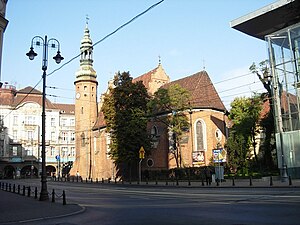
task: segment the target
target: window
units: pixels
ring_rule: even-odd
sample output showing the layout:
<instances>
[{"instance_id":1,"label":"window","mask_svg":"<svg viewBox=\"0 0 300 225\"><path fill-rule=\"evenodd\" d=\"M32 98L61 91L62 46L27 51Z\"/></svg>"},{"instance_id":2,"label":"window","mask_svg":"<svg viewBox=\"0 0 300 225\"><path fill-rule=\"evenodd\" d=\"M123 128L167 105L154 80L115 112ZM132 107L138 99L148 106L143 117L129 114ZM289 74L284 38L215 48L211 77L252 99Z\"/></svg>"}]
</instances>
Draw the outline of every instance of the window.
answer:
<instances>
[{"instance_id":1,"label":"window","mask_svg":"<svg viewBox=\"0 0 300 225\"><path fill-rule=\"evenodd\" d=\"M67 142L68 140L68 133L66 132L61 132L61 138L63 142Z\"/></svg>"},{"instance_id":2,"label":"window","mask_svg":"<svg viewBox=\"0 0 300 225\"><path fill-rule=\"evenodd\" d=\"M56 152L54 147L51 147L50 154L52 156L54 156Z\"/></svg>"},{"instance_id":3,"label":"window","mask_svg":"<svg viewBox=\"0 0 300 225\"><path fill-rule=\"evenodd\" d=\"M13 130L13 141L16 142L17 142L18 137L17 134L18 133L17 130Z\"/></svg>"},{"instance_id":4,"label":"window","mask_svg":"<svg viewBox=\"0 0 300 225\"><path fill-rule=\"evenodd\" d=\"M51 126L54 127L55 125L55 118L51 118Z\"/></svg>"},{"instance_id":5,"label":"window","mask_svg":"<svg viewBox=\"0 0 300 225\"><path fill-rule=\"evenodd\" d=\"M195 141L196 151L205 151L206 149L206 128L205 124L203 120L199 120L195 122Z\"/></svg>"},{"instance_id":6,"label":"window","mask_svg":"<svg viewBox=\"0 0 300 225\"><path fill-rule=\"evenodd\" d=\"M28 141L32 141L33 139L33 131L28 131L27 134L27 139Z\"/></svg>"},{"instance_id":7,"label":"window","mask_svg":"<svg viewBox=\"0 0 300 225\"><path fill-rule=\"evenodd\" d=\"M75 156L75 147L71 147L71 156Z\"/></svg>"},{"instance_id":8,"label":"window","mask_svg":"<svg viewBox=\"0 0 300 225\"><path fill-rule=\"evenodd\" d=\"M70 119L70 126L75 126L75 119Z\"/></svg>"},{"instance_id":9,"label":"window","mask_svg":"<svg viewBox=\"0 0 300 225\"><path fill-rule=\"evenodd\" d=\"M81 107L81 114L83 114L83 107Z\"/></svg>"},{"instance_id":10,"label":"window","mask_svg":"<svg viewBox=\"0 0 300 225\"><path fill-rule=\"evenodd\" d=\"M67 119L65 118L61 118L61 126L67 126Z\"/></svg>"},{"instance_id":11,"label":"window","mask_svg":"<svg viewBox=\"0 0 300 225\"><path fill-rule=\"evenodd\" d=\"M75 140L75 132L71 132L70 136L71 134L71 142L74 142Z\"/></svg>"},{"instance_id":12,"label":"window","mask_svg":"<svg viewBox=\"0 0 300 225\"><path fill-rule=\"evenodd\" d=\"M51 141L55 141L56 139L56 137L55 132L51 132Z\"/></svg>"},{"instance_id":13,"label":"window","mask_svg":"<svg viewBox=\"0 0 300 225\"><path fill-rule=\"evenodd\" d=\"M62 157L64 157L68 156L68 148L66 147L62 147L61 151L62 149Z\"/></svg>"},{"instance_id":14,"label":"window","mask_svg":"<svg viewBox=\"0 0 300 225\"><path fill-rule=\"evenodd\" d=\"M26 116L25 119L25 124L28 125L35 125L35 117L33 116Z\"/></svg>"},{"instance_id":15,"label":"window","mask_svg":"<svg viewBox=\"0 0 300 225\"><path fill-rule=\"evenodd\" d=\"M13 125L18 125L18 116L14 116L13 119Z\"/></svg>"},{"instance_id":16,"label":"window","mask_svg":"<svg viewBox=\"0 0 300 225\"><path fill-rule=\"evenodd\" d=\"M158 130L156 126L153 126L151 130L151 137L154 138L158 136Z\"/></svg>"},{"instance_id":17,"label":"window","mask_svg":"<svg viewBox=\"0 0 300 225\"><path fill-rule=\"evenodd\" d=\"M13 156L17 156L18 154L18 147L17 146L13 146Z\"/></svg>"},{"instance_id":18,"label":"window","mask_svg":"<svg viewBox=\"0 0 300 225\"><path fill-rule=\"evenodd\" d=\"M85 145L85 136L83 132L81 135L81 146L84 147Z\"/></svg>"}]
</instances>

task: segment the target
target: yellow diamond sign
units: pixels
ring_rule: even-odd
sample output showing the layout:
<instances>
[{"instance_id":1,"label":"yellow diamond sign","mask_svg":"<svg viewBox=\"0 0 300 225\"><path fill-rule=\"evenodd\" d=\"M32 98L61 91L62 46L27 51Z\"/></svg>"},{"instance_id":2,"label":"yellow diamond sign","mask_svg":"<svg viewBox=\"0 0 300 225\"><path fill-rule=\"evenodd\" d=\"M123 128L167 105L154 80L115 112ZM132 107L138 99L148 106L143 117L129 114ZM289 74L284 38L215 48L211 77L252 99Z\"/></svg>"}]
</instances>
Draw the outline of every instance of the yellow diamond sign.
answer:
<instances>
[{"instance_id":1,"label":"yellow diamond sign","mask_svg":"<svg viewBox=\"0 0 300 225\"><path fill-rule=\"evenodd\" d=\"M145 151L143 147L144 146L142 146L139 151L139 157L140 159L144 159L145 157Z\"/></svg>"}]
</instances>

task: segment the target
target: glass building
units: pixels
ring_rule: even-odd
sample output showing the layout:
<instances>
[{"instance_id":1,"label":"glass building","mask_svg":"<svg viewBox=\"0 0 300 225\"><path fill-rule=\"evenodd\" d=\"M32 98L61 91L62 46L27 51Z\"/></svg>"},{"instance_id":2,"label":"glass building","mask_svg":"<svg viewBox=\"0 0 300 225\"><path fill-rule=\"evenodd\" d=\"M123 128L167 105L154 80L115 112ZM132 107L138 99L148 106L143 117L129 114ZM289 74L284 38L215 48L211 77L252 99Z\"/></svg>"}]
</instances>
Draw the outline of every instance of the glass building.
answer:
<instances>
[{"instance_id":1,"label":"glass building","mask_svg":"<svg viewBox=\"0 0 300 225\"><path fill-rule=\"evenodd\" d=\"M300 53L299 49L300 45L300 1L296 0L281 0L250 13L231 22L231 27L249 35L266 41L268 49L271 76L269 77L272 87L272 106L276 129L275 133L277 154L278 162L278 166L281 170L281 177L286 180L288 175L295 178L300 178L300 93L299 71L300 69Z\"/></svg>"}]
</instances>

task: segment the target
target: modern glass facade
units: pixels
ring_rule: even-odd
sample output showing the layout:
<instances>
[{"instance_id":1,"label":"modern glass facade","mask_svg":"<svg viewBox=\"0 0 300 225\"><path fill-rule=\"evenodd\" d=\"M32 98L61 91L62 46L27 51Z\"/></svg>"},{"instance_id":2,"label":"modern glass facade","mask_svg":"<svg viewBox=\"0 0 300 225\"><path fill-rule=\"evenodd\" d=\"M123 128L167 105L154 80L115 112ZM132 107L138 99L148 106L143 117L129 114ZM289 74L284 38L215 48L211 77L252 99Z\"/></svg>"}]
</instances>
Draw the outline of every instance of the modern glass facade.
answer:
<instances>
[{"instance_id":1,"label":"modern glass facade","mask_svg":"<svg viewBox=\"0 0 300 225\"><path fill-rule=\"evenodd\" d=\"M273 90L272 96L273 104L273 109L276 127L276 144L278 159L278 166L282 169L287 168L288 175L295 177L300 177L300 106L299 101L300 103L300 84L299 80L300 60L300 23L298 23L266 36L266 40L268 45L268 49L272 80Z\"/></svg>"}]
</instances>

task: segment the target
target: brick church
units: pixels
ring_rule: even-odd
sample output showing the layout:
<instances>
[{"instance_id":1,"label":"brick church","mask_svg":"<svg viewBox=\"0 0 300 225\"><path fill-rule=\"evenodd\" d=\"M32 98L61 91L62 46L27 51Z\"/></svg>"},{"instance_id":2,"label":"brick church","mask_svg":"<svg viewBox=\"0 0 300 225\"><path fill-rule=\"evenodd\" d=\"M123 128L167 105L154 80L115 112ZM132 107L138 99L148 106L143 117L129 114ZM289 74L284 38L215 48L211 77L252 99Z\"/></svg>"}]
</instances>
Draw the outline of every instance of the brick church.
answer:
<instances>
[{"instance_id":1,"label":"brick church","mask_svg":"<svg viewBox=\"0 0 300 225\"><path fill-rule=\"evenodd\" d=\"M190 109L185 112L189 119L190 129L186 132L185 136L180 143L182 162L182 167L196 167L207 166L211 162L213 155L213 150L219 147L223 147L226 140L226 109L219 96L206 71L201 71L189 76L171 82L169 77L164 70L160 61L158 66L152 70L134 79L133 82L142 81L149 93L151 95L160 88L167 88L174 84L178 84L182 87L189 91L191 96ZM76 142L76 158L71 171L71 175L78 173L84 178L101 179L116 178L117 171L114 163L109 156L109 150L110 138L109 133L106 133L106 127L103 115L101 112L101 101L97 103L97 87L98 85L96 72L93 68L93 47L88 27L86 26L80 48L81 55L80 62L80 67L76 74L75 86L76 96L75 106ZM154 121L148 123L149 133L154 139L152 145L151 154L144 159L142 163L142 170L166 170L176 167L176 163L169 149L170 138L168 127L164 124L158 121ZM113 85L110 81L108 85Z\"/></svg>"}]
</instances>

